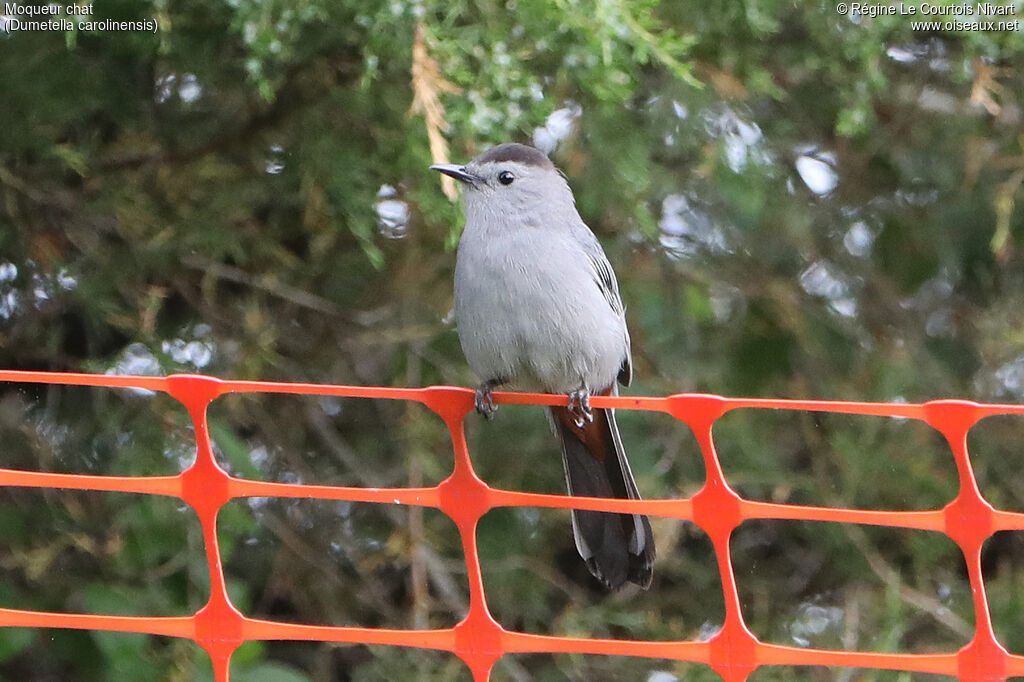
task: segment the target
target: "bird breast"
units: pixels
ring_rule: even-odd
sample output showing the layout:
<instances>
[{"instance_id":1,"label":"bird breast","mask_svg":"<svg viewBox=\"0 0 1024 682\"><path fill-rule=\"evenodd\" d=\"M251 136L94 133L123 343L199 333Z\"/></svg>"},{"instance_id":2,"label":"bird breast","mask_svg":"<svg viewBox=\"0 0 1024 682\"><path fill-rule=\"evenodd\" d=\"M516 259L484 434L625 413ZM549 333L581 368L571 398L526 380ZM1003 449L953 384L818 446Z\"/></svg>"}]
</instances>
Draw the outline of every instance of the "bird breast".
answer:
<instances>
[{"instance_id":1,"label":"bird breast","mask_svg":"<svg viewBox=\"0 0 1024 682\"><path fill-rule=\"evenodd\" d=\"M459 245L455 277L455 314L460 341L470 366L482 380L501 379L520 389L567 393L584 384L593 391L604 390L613 383L627 352L625 322L622 314L613 310L601 292L588 256L569 231L557 232L529 226L513 230L475 229L469 224Z\"/></svg>"}]
</instances>

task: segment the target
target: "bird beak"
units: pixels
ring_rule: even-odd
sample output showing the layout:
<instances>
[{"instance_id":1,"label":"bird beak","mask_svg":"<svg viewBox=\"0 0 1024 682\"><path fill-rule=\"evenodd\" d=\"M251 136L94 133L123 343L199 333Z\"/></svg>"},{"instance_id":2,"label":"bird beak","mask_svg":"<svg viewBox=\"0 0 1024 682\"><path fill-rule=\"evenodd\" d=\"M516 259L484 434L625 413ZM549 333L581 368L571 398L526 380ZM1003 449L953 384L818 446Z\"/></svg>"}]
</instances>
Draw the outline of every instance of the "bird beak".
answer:
<instances>
[{"instance_id":1,"label":"bird beak","mask_svg":"<svg viewBox=\"0 0 1024 682\"><path fill-rule=\"evenodd\" d=\"M465 184L472 184L476 182L477 177L467 172L465 167L457 164L436 164L430 166L430 169L437 171L455 179Z\"/></svg>"}]
</instances>

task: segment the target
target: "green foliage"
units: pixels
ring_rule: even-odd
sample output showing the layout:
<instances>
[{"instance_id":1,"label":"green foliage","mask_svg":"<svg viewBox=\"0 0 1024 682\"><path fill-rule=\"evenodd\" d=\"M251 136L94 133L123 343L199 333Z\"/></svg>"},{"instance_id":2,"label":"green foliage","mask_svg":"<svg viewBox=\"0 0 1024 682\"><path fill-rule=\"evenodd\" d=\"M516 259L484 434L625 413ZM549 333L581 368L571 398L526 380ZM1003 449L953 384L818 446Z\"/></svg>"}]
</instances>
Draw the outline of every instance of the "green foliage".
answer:
<instances>
[{"instance_id":1,"label":"green foliage","mask_svg":"<svg viewBox=\"0 0 1024 682\"><path fill-rule=\"evenodd\" d=\"M237 665L232 667L232 679L237 679L243 682L308 682L311 678L292 667L273 663L265 663L254 666Z\"/></svg>"},{"instance_id":2,"label":"green foliage","mask_svg":"<svg viewBox=\"0 0 1024 682\"><path fill-rule=\"evenodd\" d=\"M905 16L842 16L821 3L714 0L702 4L640 0L452 0L155 2L95 4L96 19L156 18L158 32L0 33L0 367L133 373L203 372L228 377L384 385L474 384L449 324L453 252L463 217L426 166L446 155L457 162L505 140L546 142L618 272L633 335L636 395L686 391L895 401L947 396L1018 402L1024 396L1022 155L1023 32L913 32ZM387 505L337 505L256 500L228 504L217 518L231 595L245 612L290 621L447 628L465 614L467 592L459 538L446 516ZM841 613L809 645L920 652L955 649L974 618L956 549L937 535L815 524L744 524L733 540L745 617L759 637L792 644L811 615ZM172 500L11 489L0 504L0 606L72 611L181 614L201 607L209 588L196 519ZM495 509L478 530L490 605L504 625L534 632L691 640L712 633L724 614L713 548L695 525L655 518L658 581L649 593L606 595L595 589L571 545L567 512ZM749 497L781 502L907 509L936 509L953 498L958 482L946 445L921 424L774 413L736 413L715 426L729 482ZM223 464L242 477L360 486L434 485L452 470L451 443L442 423L425 408L394 403L229 396L214 403L209 422ZM195 448L188 415L165 395L0 386L0 431L6 467L116 475L161 475L187 467ZM209 659L191 643L119 634L13 629L0 631L0 675L5 679L210 679ZM388 648L248 643L232 659L238 679L469 679L463 663L448 655ZM538 409L503 408L493 423L467 423L474 466L494 486L558 493L563 485L557 449ZM626 412L619 417L641 489L649 497L692 496L704 481L703 463L691 433L669 417ZM715 679L702 665L575 656L509 656L496 668L496 679L626 679L661 670L685 679ZM994 505L1022 509L1019 419L980 424L970 436L981 488ZM997 631L1011 650L1020 653L1021 543L1000 533L986 545L985 568ZM818 679L815 672L763 668L754 679ZM414 92L433 98L434 114L413 106Z\"/></svg>"},{"instance_id":3,"label":"green foliage","mask_svg":"<svg viewBox=\"0 0 1024 682\"><path fill-rule=\"evenodd\" d=\"M22 628L9 628L4 631L0 637L0 662L5 662L20 654L29 647L32 641L32 631Z\"/></svg>"}]
</instances>

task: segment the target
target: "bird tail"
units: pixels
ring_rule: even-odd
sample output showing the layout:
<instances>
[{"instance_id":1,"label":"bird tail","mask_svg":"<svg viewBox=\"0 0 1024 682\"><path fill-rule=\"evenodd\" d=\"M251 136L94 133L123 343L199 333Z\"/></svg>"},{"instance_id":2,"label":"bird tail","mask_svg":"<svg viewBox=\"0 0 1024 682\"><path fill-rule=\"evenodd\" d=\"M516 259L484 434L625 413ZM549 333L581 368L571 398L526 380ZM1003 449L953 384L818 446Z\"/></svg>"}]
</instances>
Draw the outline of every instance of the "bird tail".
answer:
<instances>
[{"instance_id":1,"label":"bird tail","mask_svg":"<svg viewBox=\"0 0 1024 682\"><path fill-rule=\"evenodd\" d=\"M640 499L619 434L613 410L593 409L593 421L585 422L582 427L576 426L574 416L566 407L552 406L550 410L555 429L561 439L566 477L569 495L578 496L629 499ZM649 519L645 515L578 510L572 510L572 526L576 546L591 573L609 589L616 589L628 580L646 589L652 581L655 547Z\"/></svg>"}]
</instances>

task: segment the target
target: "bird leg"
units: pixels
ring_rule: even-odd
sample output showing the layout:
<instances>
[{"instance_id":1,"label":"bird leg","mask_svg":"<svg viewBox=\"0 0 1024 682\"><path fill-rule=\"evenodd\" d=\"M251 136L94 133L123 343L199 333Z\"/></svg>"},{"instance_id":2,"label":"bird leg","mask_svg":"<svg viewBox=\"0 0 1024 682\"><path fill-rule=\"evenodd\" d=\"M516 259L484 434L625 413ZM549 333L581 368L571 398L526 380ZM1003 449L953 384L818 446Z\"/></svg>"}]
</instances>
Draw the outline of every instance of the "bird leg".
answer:
<instances>
[{"instance_id":1,"label":"bird leg","mask_svg":"<svg viewBox=\"0 0 1024 682\"><path fill-rule=\"evenodd\" d=\"M482 383L477 389L475 395L474 404L475 410L489 420L492 419L497 410L497 406L494 402L492 394L493 388L500 385L505 382L498 379L490 379Z\"/></svg>"},{"instance_id":2,"label":"bird leg","mask_svg":"<svg viewBox=\"0 0 1024 682\"><path fill-rule=\"evenodd\" d=\"M577 428L582 428L586 422L592 422L594 418L592 409L590 403L590 391L584 383L578 389L568 394L568 409L573 418Z\"/></svg>"}]
</instances>

